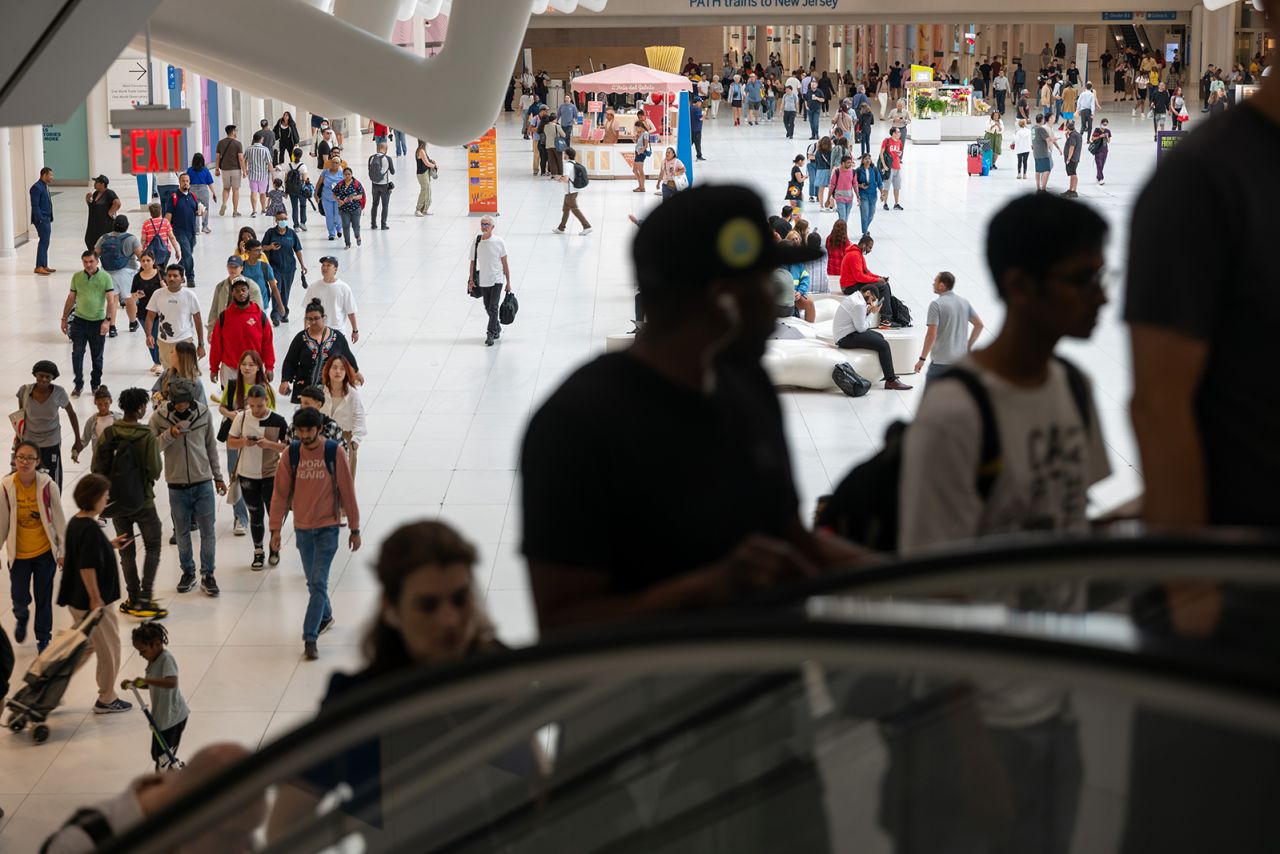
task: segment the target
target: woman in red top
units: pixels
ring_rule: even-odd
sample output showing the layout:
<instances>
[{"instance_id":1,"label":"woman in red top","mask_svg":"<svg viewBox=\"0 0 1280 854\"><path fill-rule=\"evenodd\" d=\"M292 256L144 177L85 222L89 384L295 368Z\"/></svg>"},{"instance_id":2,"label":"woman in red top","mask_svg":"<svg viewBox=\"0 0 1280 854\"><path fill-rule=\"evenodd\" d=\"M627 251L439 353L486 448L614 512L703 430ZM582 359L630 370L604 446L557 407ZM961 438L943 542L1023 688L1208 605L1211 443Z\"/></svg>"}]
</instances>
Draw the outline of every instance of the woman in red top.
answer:
<instances>
[{"instance_id":1,"label":"woman in red top","mask_svg":"<svg viewBox=\"0 0 1280 854\"><path fill-rule=\"evenodd\" d=\"M830 276L840 275L842 261L847 251L851 246L847 234L847 225L844 219L838 219L834 224L826 240L827 262L827 271Z\"/></svg>"},{"instance_id":2,"label":"woman in red top","mask_svg":"<svg viewBox=\"0 0 1280 854\"><path fill-rule=\"evenodd\" d=\"M902 325L893 312L893 300L888 278L871 272L867 267L865 258L873 249L874 241L870 236L863 236L856 246L849 246L846 250L840 265L840 286L843 293L850 294L855 291L870 287L876 289L880 302L886 307L881 320L894 325Z\"/></svg>"}]
</instances>

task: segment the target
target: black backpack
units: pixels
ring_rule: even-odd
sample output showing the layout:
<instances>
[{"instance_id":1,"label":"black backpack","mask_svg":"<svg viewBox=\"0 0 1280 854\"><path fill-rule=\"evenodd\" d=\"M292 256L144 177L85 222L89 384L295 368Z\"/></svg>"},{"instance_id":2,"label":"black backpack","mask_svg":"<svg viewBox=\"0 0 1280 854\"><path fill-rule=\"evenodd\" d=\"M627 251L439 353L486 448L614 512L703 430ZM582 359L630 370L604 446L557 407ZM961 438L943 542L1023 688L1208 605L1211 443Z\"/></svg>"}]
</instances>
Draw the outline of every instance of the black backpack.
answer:
<instances>
[{"instance_id":1,"label":"black backpack","mask_svg":"<svg viewBox=\"0 0 1280 854\"><path fill-rule=\"evenodd\" d=\"M287 194L291 197L306 197L303 181L299 164L288 168L285 179L285 189Z\"/></svg>"},{"instance_id":2,"label":"black backpack","mask_svg":"<svg viewBox=\"0 0 1280 854\"><path fill-rule=\"evenodd\" d=\"M890 296L890 318L904 328L912 326L911 316L911 312L905 303L895 296Z\"/></svg>"},{"instance_id":3,"label":"black backpack","mask_svg":"<svg viewBox=\"0 0 1280 854\"><path fill-rule=\"evenodd\" d=\"M586 167L575 161L572 163L574 172L572 180L572 186L576 189L584 189L589 183L589 177Z\"/></svg>"},{"instance_id":4,"label":"black backpack","mask_svg":"<svg viewBox=\"0 0 1280 854\"><path fill-rule=\"evenodd\" d=\"M854 468L837 487L820 514L818 525L854 542L876 551L897 552L899 529L899 500L903 442L908 425L900 421L890 425L886 432L884 447L870 459ZM977 493L984 502L988 499L996 481L1003 469L1003 458L998 428L988 392L980 379L964 368L952 368L933 382L953 379L962 383L977 405L982 425L979 463L975 475ZM1065 369L1070 391L1087 431L1093 429L1089 415L1089 400L1087 382L1078 368L1066 360L1055 356Z\"/></svg>"},{"instance_id":5,"label":"black backpack","mask_svg":"<svg viewBox=\"0 0 1280 854\"><path fill-rule=\"evenodd\" d=\"M142 510L146 500L145 488L146 478L139 452L133 441L120 435L113 429L109 429L100 444L95 457L95 469L110 480L110 499L103 516L114 518L128 516Z\"/></svg>"}]
</instances>

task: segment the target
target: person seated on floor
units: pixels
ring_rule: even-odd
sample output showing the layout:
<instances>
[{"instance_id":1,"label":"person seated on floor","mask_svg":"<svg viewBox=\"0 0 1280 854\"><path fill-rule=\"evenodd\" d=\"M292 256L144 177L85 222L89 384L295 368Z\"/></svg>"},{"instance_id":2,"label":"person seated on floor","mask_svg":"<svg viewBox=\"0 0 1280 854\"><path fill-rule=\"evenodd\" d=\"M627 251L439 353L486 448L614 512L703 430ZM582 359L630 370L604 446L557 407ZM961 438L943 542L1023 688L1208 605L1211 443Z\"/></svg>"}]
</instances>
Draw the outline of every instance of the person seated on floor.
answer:
<instances>
[{"instance_id":1,"label":"person seated on floor","mask_svg":"<svg viewBox=\"0 0 1280 854\"><path fill-rule=\"evenodd\" d=\"M860 291L856 290L840 303L833 320L833 337L839 349L864 349L874 351L879 359L886 390L908 390L912 387L900 382L894 370L890 345L881 333L870 328L869 316L882 310L874 288L866 287Z\"/></svg>"},{"instance_id":2,"label":"person seated on floor","mask_svg":"<svg viewBox=\"0 0 1280 854\"><path fill-rule=\"evenodd\" d=\"M194 753L182 770L146 774L136 778L118 795L89 807L78 809L44 844L40 850L49 854L90 854L152 817L251 754L245 747L231 743L216 743ZM259 796L244 804L232 814L205 829L198 837L185 839L179 848L186 854L236 854L253 850L252 833L265 818L266 800Z\"/></svg>"}]
</instances>

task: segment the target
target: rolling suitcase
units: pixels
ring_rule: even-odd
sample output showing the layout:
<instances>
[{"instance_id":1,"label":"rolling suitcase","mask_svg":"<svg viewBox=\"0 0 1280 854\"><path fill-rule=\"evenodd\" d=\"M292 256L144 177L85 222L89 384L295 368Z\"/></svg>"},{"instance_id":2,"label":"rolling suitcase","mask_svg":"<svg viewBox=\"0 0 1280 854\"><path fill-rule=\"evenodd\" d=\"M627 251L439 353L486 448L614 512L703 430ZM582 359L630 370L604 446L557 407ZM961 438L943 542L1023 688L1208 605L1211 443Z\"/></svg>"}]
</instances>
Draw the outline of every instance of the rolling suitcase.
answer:
<instances>
[{"instance_id":1,"label":"rolling suitcase","mask_svg":"<svg viewBox=\"0 0 1280 854\"><path fill-rule=\"evenodd\" d=\"M990 174L991 168L994 162L994 157L993 144L991 139L985 137L977 142L981 149L981 159L982 163L981 176L987 176Z\"/></svg>"},{"instance_id":2,"label":"rolling suitcase","mask_svg":"<svg viewBox=\"0 0 1280 854\"><path fill-rule=\"evenodd\" d=\"M983 166L982 149L980 145L975 143L968 146L967 155L967 174L971 176L983 175Z\"/></svg>"}]
</instances>

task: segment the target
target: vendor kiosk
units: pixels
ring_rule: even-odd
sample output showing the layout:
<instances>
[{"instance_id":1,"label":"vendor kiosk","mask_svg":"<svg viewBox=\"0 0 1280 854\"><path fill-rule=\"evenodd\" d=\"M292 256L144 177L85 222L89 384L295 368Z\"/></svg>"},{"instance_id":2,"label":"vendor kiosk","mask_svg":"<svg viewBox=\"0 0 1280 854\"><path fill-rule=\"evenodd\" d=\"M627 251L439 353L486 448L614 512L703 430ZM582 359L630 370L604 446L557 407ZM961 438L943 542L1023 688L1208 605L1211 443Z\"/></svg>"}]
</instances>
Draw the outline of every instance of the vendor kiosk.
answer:
<instances>
[{"instance_id":1,"label":"vendor kiosk","mask_svg":"<svg viewBox=\"0 0 1280 854\"><path fill-rule=\"evenodd\" d=\"M648 96L642 107L654 131L650 135L651 155L645 164L646 176L656 176L665 146L674 146L678 109L678 93L691 91L692 83L687 77L633 64L628 64L575 78L571 83L575 92L588 93L587 110L573 131L572 143L579 163L586 167L590 179L633 178L635 131L635 108L615 110L614 134L610 133L610 142L605 142L605 94L621 94L629 96L627 102L632 105L636 94Z\"/></svg>"}]
</instances>

